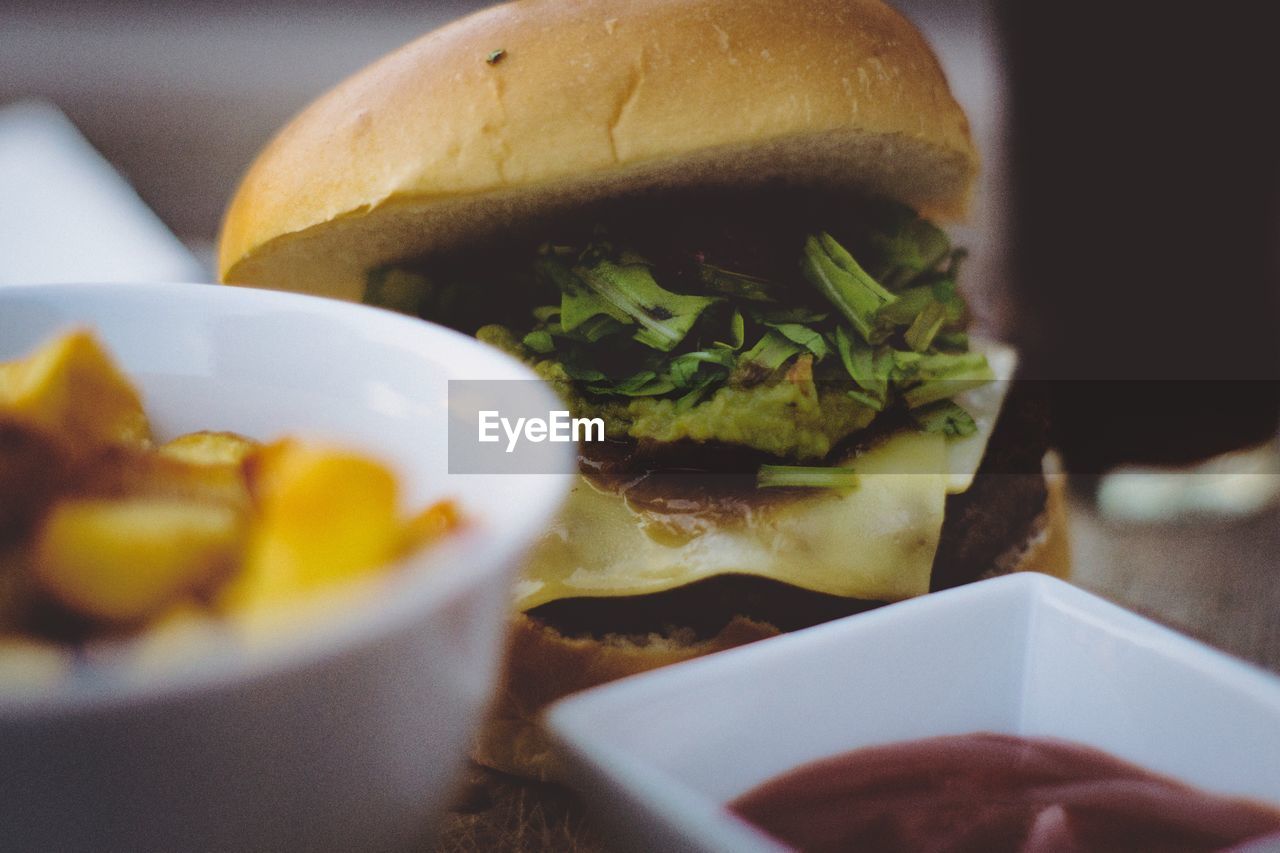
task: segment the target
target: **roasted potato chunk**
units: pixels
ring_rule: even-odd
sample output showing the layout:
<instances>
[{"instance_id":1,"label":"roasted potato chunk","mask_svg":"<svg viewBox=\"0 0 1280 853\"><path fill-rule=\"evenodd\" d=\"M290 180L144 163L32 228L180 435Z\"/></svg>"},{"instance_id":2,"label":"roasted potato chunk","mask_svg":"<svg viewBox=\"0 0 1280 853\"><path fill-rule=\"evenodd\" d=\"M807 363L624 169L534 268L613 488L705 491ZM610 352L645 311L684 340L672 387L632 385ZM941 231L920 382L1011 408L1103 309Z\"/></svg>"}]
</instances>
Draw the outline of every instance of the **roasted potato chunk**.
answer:
<instances>
[{"instance_id":1,"label":"roasted potato chunk","mask_svg":"<svg viewBox=\"0 0 1280 853\"><path fill-rule=\"evenodd\" d=\"M206 586L234 565L243 547L244 529L239 512L216 504L148 498L118 500L62 500L53 507L37 535L32 555L36 577L44 591L69 609L93 618L120 623L136 622L158 612L186 594Z\"/></svg>"},{"instance_id":2,"label":"roasted potato chunk","mask_svg":"<svg viewBox=\"0 0 1280 853\"><path fill-rule=\"evenodd\" d=\"M201 431L187 434L171 440L158 448L159 455L196 465L223 466L239 466L247 456L260 446L258 442L232 432Z\"/></svg>"},{"instance_id":3,"label":"roasted potato chunk","mask_svg":"<svg viewBox=\"0 0 1280 853\"><path fill-rule=\"evenodd\" d=\"M0 364L0 407L12 416L29 422L65 440L71 449L92 449L106 444L147 445L150 440L150 430L138 391L119 370L107 353L90 332L79 329L54 339L24 359Z\"/></svg>"},{"instance_id":4,"label":"roasted potato chunk","mask_svg":"<svg viewBox=\"0 0 1280 853\"><path fill-rule=\"evenodd\" d=\"M360 576L396 557L404 532L397 516L397 490L394 476L382 465L358 454L295 441L283 441L265 447L245 462L258 512L241 573L227 587L221 600L227 608L249 608L286 602L301 592Z\"/></svg>"},{"instance_id":5,"label":"roasted potato chunk","mask_svg":"<svg viewBox=\"0 0 1280 853\"><path fill-rule=\"evenodd\" d=\"M31 527L67 482L71 473L70 462L64 450L52 436L30 424L8 419L0 412L0 551L28 536Z\"/></svg>"},{"instance_id":6,"label":"roasted potato chunk","mask_svg":"<svg viewBox=\"0 0 1280 853\"><path fill-rule=\"evenodd\" d=\"M250 497L245 477L239 464L199 464L159 453L115 447L103 451L83 466L71 491L80 497L115 498L150 498L213 503L243 510L248 508Z\"/></svg>"},{"instance_id":7,"label":"roasted potato chunk","mask_svg":"<svg viewBox=\"0 0 1280 853\"><path fill-rule=\"evenodd\" d=\"M443 500L429 506L408 520L405 526L401 544L401 553L408 554L439 539L459 526L460 518L456 504L450 500Z\"/></svg>"},{"instance_id":8,"label":"roasted potato chunk","mask_svg":"<svg viewBox=\"0 0 1280 853\"><path fill-rule=\"evenodd\" d=\"M186 434L155 448L139 394L90 332L79 330L54 338L26 358L0 364L0 666L45 659L31 651L53 649L55 664L74 660L65 644L80 645L75 660L119 656L118 639L131 635L138 663L165 665L182 657L175 650L204 643L228 611L247 617L236 624L277 624L280 613L291 619L319 604L343 607L377 586L352 583L337 597L309 594L372 574L457 526L454 504L439 502L407 520L398 514L396 478L386 467L357 453L290 439L265 446L236 433L207 431ZM5 672L0 672L0 692L7 686Z\"/></svg>"}]
</instances>

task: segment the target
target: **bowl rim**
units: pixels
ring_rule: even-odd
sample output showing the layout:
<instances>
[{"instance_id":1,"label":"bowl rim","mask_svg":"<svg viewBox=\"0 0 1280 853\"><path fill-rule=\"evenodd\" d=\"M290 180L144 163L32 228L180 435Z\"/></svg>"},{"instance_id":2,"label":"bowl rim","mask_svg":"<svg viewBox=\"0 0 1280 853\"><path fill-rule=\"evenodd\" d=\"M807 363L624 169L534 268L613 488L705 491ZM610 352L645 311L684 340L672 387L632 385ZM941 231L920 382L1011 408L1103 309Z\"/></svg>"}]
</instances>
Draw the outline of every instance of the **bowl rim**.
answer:
<instances>
[{"instance_id":1,"label":"bowl rim","mask_svg":"<svg viewBox=\"0 0 1280 853\"><path fill-rule=\"evenodd\" d=\"M478 568L488 567L488 574L506 570L548 525L564 499L576 473L576 454L567 443L561 452L562 473L534 474L536 497L518 517L500 524L466 527L450 541L390 564L371 594L358 594L340 618L308 624L305 641L292 637L256 646L250 655L230 637L220 634L208 638L209 648L193 653L190 660L152 677L129 679L111 677L111 664L103 665L103 677L84 684L81 679L10 693L0 690L0 724L75 716L202 695L303 670L373 644L413 623L427 604L457 596L476 579ZM539 393L551 409L560 405L553 391L528 367L511 356L462 333L431 322L378 307L307 294L204 283L101 283L6 284L0 287L0 308L18 298L63 302L73 315L82 301L76 297L111 298L112 293L150 299L178 299L217 306L292 310L377 332L378 339L402 344L407 357L431 357L448 364L473 364L485 378L539 381ZM441 344L458 351L459 358L439 358Z\"/></svg>"}]
</instances>

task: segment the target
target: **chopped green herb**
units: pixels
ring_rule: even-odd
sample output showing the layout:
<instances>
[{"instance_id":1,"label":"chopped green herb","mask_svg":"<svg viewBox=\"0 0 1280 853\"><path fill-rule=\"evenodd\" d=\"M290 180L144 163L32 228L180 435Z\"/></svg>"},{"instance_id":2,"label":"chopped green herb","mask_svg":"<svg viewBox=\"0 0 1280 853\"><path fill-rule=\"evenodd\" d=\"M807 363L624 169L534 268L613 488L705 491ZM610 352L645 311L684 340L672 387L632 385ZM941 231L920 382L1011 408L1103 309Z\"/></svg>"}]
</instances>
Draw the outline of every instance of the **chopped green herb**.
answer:
<instances>
[{"instance_id":1,"label":"chopped green herb","mask_svg":"<svg viewBox=\"0 0 1280 853\"><path fill-rule=\"evenodd\" d=\"M682 412L728 387L739 390L774 381L798 359L812 365L820 397L839 395L866 409L864 425L881 412L906 410L921 429L961 436L972 428L972 418L949 398L992 379L984 356L970 352L964 329L967 312L954 280L963 252L951 248L942 232L905 209L895 208L849 239L852 252L826 232L813 233L803 244L798 273L773 280L699 261L673 290L667 288L666 267L652 263L598 227L590 244L543 244L530 267L508 273L498 265L496 275L510 277L511 292L535 294L527 303L514 299L510 307L489 306L475 319L510 352L537 363L556 382L568 381L582 393L609 399L624 411L636 410L635 398L664 398ZM412 267L376 269L368 277L365 300L433 319L472 320L457 313L474 288L463 271L434 271L429 279ZM851 477L851 472L823 468L821 477ZM845 374L852 380L836 388L826 381ZM494 325L500 310L512 316ZM804 279L813 291L797 286Z\"/></svg>"},{"instance_id":2,"label":"chopped green herb","mask_svg":"<svg viewBox=\"0 0 1280 853\"><path fill-rule=\"evenodd\" d=\"M684 389L685 393L676 400L677 409L686 409L694 405L710 392L713 386L723 383L736 360L736 356L731 350L721 347L703 351L690 352L678 357L671 362L668 376L678 390Z\"/></svg>"},{"instance_id":3,"label":"chopped green herb","mask_svg":"<svg viewBox=\"0 0 1280 853\"><path fill-rule=\"evenodd\" d=\"M920 218L910 209L896 205L882 210L885 220L881 229L872 234L869 242L876 261L874 267L888 286L895 289L905 287L925 273L934 270L950 253L950 243L945 233L928 221Z\"/></svg>"},{"instance_id":4,"label":"chopped green herb","mask_svg":"<svg viewBox=\"0 0 1280 853\"><path fill-rule=\"evenodd\" d=\"M787 361L801 352L802 347L772 328L749 350L741 355L740 364L768 372L776 371Z\"/></svg>"},{"instance_id":5,"label":"chopped green herb","mask_svg":"<svg viewBox=\"0 0 1280 853\"><path fill-rule=\"evenodd\" d=\"M903 383L916 379L919 369L919 365L923 358L922 354L911 351L891 350L889 356L891 363L891 375L896 383Z\"/></svg>"},{"instance_id":6,"label":"chopped green herb","mask_svg":"<svg viewBox=\"0 0 1280 853\"><path fill-rule=\"evenodd\" d=\"M825 232L820 232L818 238L824 251L841 269L857 278L883 301L888 302L894 300L894 295L878 283L863 269L846 249L842 246L829 234Z\"/></svg>"},{"instance_id":7,"label":"chopped green herb","mask_svg":"<svg viewBox=\"0 0 1280 853\"><path fill-rule=\"evenodd\" d=\"M829 348L827 342L821 333L807 326L796 323L781 323L770 326L789 340L813 354L818 361L824 358L829 354Z\"/></svg>"},{"instance_id":8,"label":"chopped green herb","mask_svg":"<svg viewBox=\"0 0 1280 853\"><path fill-rule=\"evenodd\" d=\"M865 392L853 389L848 389L845 394L851 399L863 406L876 412L884 411L885 406L884 401Z\"/></svg>"},{"instance_id":9,"label":"chopped green herb","mask_svg":"<svg viewBox=\"0 0 1280 853\"><path fill-rule=\"evenodd\" d=\"M963 352L968 350L970 345L969 336L963 331L941 332L934 340L935 347L942 351L955 352Z\"/></svg>"},{"instance_id":10,"label":"chopped green herb","mask_svg":"<svg viewBox=\"0 0 1280 853\"><path fill-rule=\"evenodd\" d=\"M912 410L911 415L918 427L927 432L940 432L950 437L963 437L971 435L977 431L977 426L972 416L962 407L949 400L942 400Z\"/></svg>"},{"instance_id":11,"label":"chopped green herb","mask_svg":"<svg viewBox=\"0 0 1280 853\"><path fill-rule=\"evenodd\" d=\"M673 372L684 373L694 371L705 365L720 367L726 371L733 367L737 356L730 350L723 348L714 348L707 350L689 352L674 358L671 362Z\"/></svg>"},{"instance_id":12,"label":"chopped green herb","mask_svg":"<svg viewBox=\"0 0 1280 853\"><path fill-rule=\"evenodd\" d=\"M545 355L554 351L555 347L554 341L550 332L544 329L537 329L528 333L522 340L523 345L536 353Z\"/></svg>"},{"instance_id":13,"label":"chopped green herb","mask_svg":"<svg viewBox=\"0 0 1280 853\"><path fill-rule=\"evenodd\" d=\"M756 484L758 488L818 488L847 490L855 488L858 484L858 476L854 470L842 467L792 466L783 465L761 465L757 473Z\"/></svg>"},{"instance_id":14,"label":"chopped green herb","mask_svg":"<svg viewBox=\"0 0 1280 853\"><path fill-rule=\"evenodd\" d=\"M919 384L904 390L903 397L905 403L912 409L949 398L960 392L983 385L993 380L994 376L984 356L976 352L960 355L937 354L923 357L916 363L913 378L920 380Z\"/></svg>"},{"instance_id":15,"label":"chopped green herb","mask_svg":"<svg viewBox=\"0 0 1280 853\"><path fill-rule=\"evenodd\" d=\"M880 328L887 331L898 327L909 326L915 319L935 298L932 286L925 285L906 289L898 294L897 300L884 306L878 313L876 319Z\"/></svg>"},{"instance_id":16,"label":"chopped green herb","mask_svg":"<svg viewBox=\"0 0 1280 853\"><path fill-rule=\"evenodd\" d=\"M678 294L663 288L655 281L649 266L637 263L622 265L602 258L592 265L579 265L572 270L595 293L642 327L634 336L637 341L658 350L671 351L682 341L702 312L716 300L710 297Z\"/></svg>"},{"instance_id":17,"label":"chopped green herb","mask_svg":"<svg viewBox=\"0 0 1280 853\"><path fill-rule=\"evenodd\" d=\"M534 308L532 312L534 319L541 323L545 323L557 318L561 311L561 305L547 305Z\"/></svg>"},{"instance_id":18,"label":"chopped green herb","mask_svg":"<svg viewBox=\"0 0 1280 853\"><path fill-rule=\"evenodd\" d=\"M581 364L579 360L574 358L564 358L563 365L565 372L574 380L594 384L608 381L608 377L598 369ZM606 393L604 392L592 392L596 393Z\"/></svg>"},{"instance_id":19,"label":"chopped green herb","mask_svg":"<svg viewBox=\"0 0 1280 853\"><path fill-rule=\"evenodd\" d=\"M931 300L918 315L904 334L904 341L913 351L923 353L929 349L946 319L946 308L943 303Z\"/></svg>"},{"instance_id":20,"label":"chopped green herb","mask_svg":"<svg viewBox=\"0 0 1280 853\"><path fill-rule=\"evenodd\" d=\"M741 349L745 341L745 322L744 317L741 311L735 309L730 319L727 340L723 342L717 342L718 345L734 350Z\"/></svg>"},{"instance_id":21,"label":"chopped green herb","mask_svg":"<svg viewBox=\"0 0 1280 853\"><path fill-rule=\"evenodd\" d=\"M594 343L608 336L621 333L627 331L627 326L614 319L613 317L601 314L596 316L580 325L577 330L577 335L589 343Z\"/></svg>"},{"instance_id":22,"label":"chopped green herb","mask_svg":"<svg viewBox=\"0 0 1280 853\"><path fill-rule=\"evenodd\" d=\"M486 56L485 62L490 65L495 65L503 59L506 55L506 50L501 48L490 51Z\"/></svg>"},{"instance_id":23,"label":"chopped green herb","mask_svg":"<svg viewBox=\"0 0 1280 853\"><path fill-rule=\"evenodd\" d=\"M682 411L689 409L706 397L714 385L721 381L715 374L709 373L700 377L694 384L692 388L676 400L675 406L677 410Z\"/></svg>"},{"instance_id":24,"label":"chopped green herb","mask_svg":"<svg viewBox=\"0 0 1280 853\"><path fill-rule=\"evenodd\" d=\"M986 376L989 380L992 376L985 354L970 352L961 354L947 354L939 353L927 355L917 355L914 359L905 353L899 354L909 358L914 367L914 377L927 380L961 376L967 377L976 376Z\"/></svg>"},{"instance_id":25,"label":"chopped green herb","mask_svg":"<svg viewBox=\"0 0 1280 853\"><path fill-rule=\"evenodd\" d=\"M860 402L877 411L882 411L886 405L889 387L889 377L888 368L893 367L891 358L881 359L882 376L881 370L877 370L875 354L870 347L859 341L854 340L843 327L837 327L835 334L835 342L841 361L850 377L861 387L861 391L850 390L849 395Z\"/></svg>"},{"instance_id":26,"label":"chopped green herb","mask_svg":"<svg viewBox=\"0 0 1280 853\"><path fill-rule=\"evenodd\" d=\"M633 397L658 396L675 391L679 387L666 377L659 376L653 370L642 370L616 383L598 382L589 384L587 389L596 394L612 394Z\"/></svg>"},{"instance_id":27,"label":"chopped green herb","mask_svg":"<svg viewBox=\"0 0 1280 853\"><path fill-rule=\"evenodd\" d=\"M559 309L561 327L566 334L574 332L579 326L598 316L607 316L621 323L630 323L630 319L626 312L612 304L590 288L560 259L549 255L540 257L536 263L536 269L539 275L553 283L561 292L561 301Z\"/></svg>"},{"instance_id":28,"label":"chopped green herb","mask_svg":"<svg viewBox=\"0 0 1280 853\"><path fill-rule=\"evenodd\" d=\"M802 268L806 278L847 318L855 330L869 343L876 343L881 336L875 322L877 314L884 305L891 304L896 298L878 284L826 233L806 239ZM829 252L833 248L839 250L840 260L836 260Z\"/></svg>"}]
</instances>

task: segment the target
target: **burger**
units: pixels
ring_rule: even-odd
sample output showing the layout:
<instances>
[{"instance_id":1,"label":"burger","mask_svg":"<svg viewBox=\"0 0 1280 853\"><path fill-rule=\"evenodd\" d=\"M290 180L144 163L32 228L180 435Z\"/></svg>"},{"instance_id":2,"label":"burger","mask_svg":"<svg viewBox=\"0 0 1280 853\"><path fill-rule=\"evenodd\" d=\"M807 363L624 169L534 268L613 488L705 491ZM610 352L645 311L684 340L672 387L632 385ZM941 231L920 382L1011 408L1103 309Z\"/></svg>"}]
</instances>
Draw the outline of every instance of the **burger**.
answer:
<instances>
[{"instance_id":1,"label":"burger","mask_svg":"<svg viewBox=\"0 0 1280 853\"><path fill-rule=\"evenodd\" d=\"M1005 571L1028 569L1063 573L1066 557L1058 499L1043 473L1047 423L1032 387L1011 379L1016 355L972 332L961 279L964 254L939 226L965 212L979 164L966 121L928 44L909 22L878 0L523 0L484 10L430 33L360 72L315 102L279 133L248 171L226 214L218 253L224 282L311 292L403 311L471 333L524 361L561 393L571 412L603 421L606 440L581 445L579 478L558 522L531 555L518 587L503 687L474 755L489 766L531 776L556 775L555 761L536 728L538 711L559 696L606 681Z\"/></svg>"}]
</instances>

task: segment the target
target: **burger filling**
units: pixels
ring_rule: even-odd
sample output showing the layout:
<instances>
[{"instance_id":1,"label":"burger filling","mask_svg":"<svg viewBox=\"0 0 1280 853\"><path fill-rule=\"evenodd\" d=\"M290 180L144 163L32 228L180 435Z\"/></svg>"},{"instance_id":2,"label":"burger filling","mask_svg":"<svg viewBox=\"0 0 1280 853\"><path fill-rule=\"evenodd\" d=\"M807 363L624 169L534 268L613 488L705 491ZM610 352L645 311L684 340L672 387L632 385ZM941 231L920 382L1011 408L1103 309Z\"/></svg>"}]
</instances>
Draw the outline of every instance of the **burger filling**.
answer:
<instances>
[{"instance_id":1,"label":"burger filling","mask_svg":"<svg viewBox=\"0 0 1280 853\"><path fill-rule=\"evenodd\" d=\"M748 200L700 199L595 212L594 219L497 246L374 271L365 300L454 325L522 359L557 389L575 416L602 418L607 442L582 447L583 474L557 529L544 540L520 589L520 606L570 629L589 631L621 621L591 617L631 602L630 614L671 613L670 624L692 625L678 611L697 610L709 627L764 602L791 602L795 596L761 594L763 588L797 590L813 612L840 611L926 592L933 581L967 580L990 568L998 549L1020 540L1043 503L1043 481L1036 470L1044 442L1007 439L1036 457L1017 461L1027 489L1010 514L1012 528L985 544L969 532L944 531L944 518L974 515L972 498L994 490L973 486L1009 383L991 381L1012 372L1012 353L968 338L968 311L956 284L964 254L934 225L901 206L759 196ZM487 305L469 297L479 278L495 296ZM797 617L764 612L759 617L785 625ZM639 618L659 631L662 617ZM991 525L969 524L979 535Z\"/></svg>"},{"instance_id":2,"label":"burger filling","mask_svg":"<svg viewBox=\"0 0 1280 853\"><path fill-rule=\"evenodd\" d=\"M715 245L714 234L681 246L678 233L599 226L584 240L542 243L525 260L525 286L508 290L510 297L527 303L506 323L487 322L470 332L530 363L541 376L555 384L579 415L603 417L608 437L657 442L715 442L755 449L787 462L822 462L839 444L889 413L905 412L918 428L960 436L974 432L974 421L951 397L992 377L984 355L972 352L965 331L966 309L955 283L963 251L954 249L941 230L902 207L880 205L863 215L853 230L837 235L825 230L785 234L773 257L744 257L742 245ZM465 287L450 269L435 273L395 267L376 272L370 279L367 301L446 320ZM503 277L519 278L518 266Z\"/></svg>"}]
</instances>

